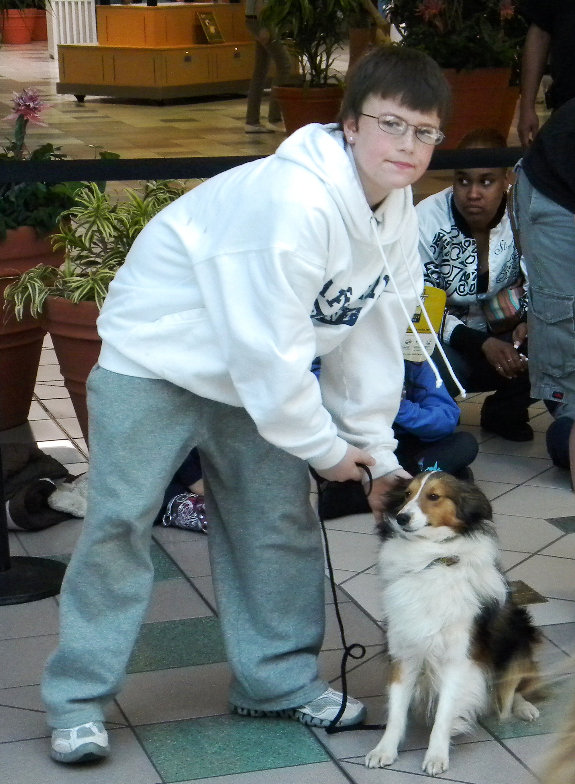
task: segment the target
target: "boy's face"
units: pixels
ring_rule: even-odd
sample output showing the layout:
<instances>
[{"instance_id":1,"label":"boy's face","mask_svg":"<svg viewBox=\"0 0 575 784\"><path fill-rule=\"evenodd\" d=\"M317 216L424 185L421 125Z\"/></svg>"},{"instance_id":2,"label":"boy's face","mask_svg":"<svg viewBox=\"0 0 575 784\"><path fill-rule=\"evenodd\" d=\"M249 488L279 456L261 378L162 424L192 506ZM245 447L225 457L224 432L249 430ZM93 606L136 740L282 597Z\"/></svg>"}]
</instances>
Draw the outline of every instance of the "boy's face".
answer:
<instances>
[{"instance_id":1,"label":"boy's face","mask_svg":"<svg viewBox=\"0 0 575 784\"><path fill-rule=\"evenodd\" d=\"M381 130L377 120L364 115L372 115L376 118L385 115L393 115L413 126L439 129L440 119L436 112L427 113L410 109L391 98L383 98L372 95L366 99L360 116L357 121L353 118L349 118L343 122L344 134L352 149L359 176L368 202L372 208L377 206L392 190L410 185L419 179L427 169L434 149L433 145L423 143L415 135L415 127L409 127L404 135L393 135Z\"/></svg>"}]
</instances>

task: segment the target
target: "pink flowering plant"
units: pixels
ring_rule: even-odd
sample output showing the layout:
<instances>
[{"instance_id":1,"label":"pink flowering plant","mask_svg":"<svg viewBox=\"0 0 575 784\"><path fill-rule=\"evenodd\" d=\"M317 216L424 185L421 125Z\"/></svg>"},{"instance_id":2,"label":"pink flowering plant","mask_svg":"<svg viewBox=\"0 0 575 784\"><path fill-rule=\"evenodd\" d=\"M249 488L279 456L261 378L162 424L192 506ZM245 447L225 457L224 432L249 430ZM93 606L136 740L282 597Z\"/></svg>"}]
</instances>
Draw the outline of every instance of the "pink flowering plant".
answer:
<instances>
[{"instance_id":1,"label":"pink flowering plant","mask_svg":"<svg viewBox=\"0 0 575 784\"><path fill-rule=\"evenodd\" d=\"M398 30L404 44L424 51L436 60L441 67L459 70L486 67L510 67L517 73L521 50L528 26L519 11L519 0L390 0L387 6L387 18Z\"/></svg>"},{"instance_id":2,"label":"pink flowering plant","mask_svg":"<svg viewBox=\"0 0 575 784\"><path fill-rule=\"evenodd\" d=\"M39 237L50 234L57 226L62 213L72 207L75 202L75 194L81 183L3 182L0 186L0 240L5 239L7 231L22 226L32 226ZM14 123L13 135L0 150L0 168L3 161L36 161L61 160L68 157L60 152L61 148L47 142L33 149L28 148L26 137L29 124L46 126L40 115L49 107L42 99L37 89L30 87L13 94L12 112L3 121ZM116 154L103 151L99 153L101 158L120 157Z\"/></svg>"},{"instance_id":3,"label":"pink flowering plant","mask_svg":"<svg viewBox=\"0 0 575 784\"><path fill-rule=\"evenodd\" d=\"M33 227L39 236L46 235L56 227L60 214L73 205L76 185L71 183L13 182L0 183L0 239L5 239L7 230L26 225ZM27 88L13 95L12 111L3 121L14 122L13 137L7 141L0 153L0 167L2 160L31 161L62 160L65 156L52 143L45 143L32 150L27 146L26 137L29 124L46 125L41 119L41 113L48 107L35 88Z\"/></svg>"}]
</instances>

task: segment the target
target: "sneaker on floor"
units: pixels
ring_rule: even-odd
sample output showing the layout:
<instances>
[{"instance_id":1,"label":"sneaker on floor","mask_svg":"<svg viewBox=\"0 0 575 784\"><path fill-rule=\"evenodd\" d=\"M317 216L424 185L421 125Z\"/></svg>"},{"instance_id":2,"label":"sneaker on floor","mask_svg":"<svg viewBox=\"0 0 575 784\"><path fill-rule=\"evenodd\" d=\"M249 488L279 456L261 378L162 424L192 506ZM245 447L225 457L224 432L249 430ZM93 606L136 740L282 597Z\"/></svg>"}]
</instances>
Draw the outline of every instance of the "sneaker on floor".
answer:
<instances>
[{"instance_id":1,"label":"sneaker on floor","mask_svg":"<svg viewBox=\"0 0 575 784\"><path fill-rule=\"evenodd\" d=\"M71 728L63 729L54 729L52 733L51 748L51 757L58 762L65 763L80 763L98 760L107 757L109 752L108 736L102 722L91 722Z\"/></svg>"},{"instance_id":2,"label":"sneaker on floor","mask_svg":"<svg viewBox=\"0 0 575 784\"><path fill-rule=\"evenodd\" d=\"M313 726L325 727L329 726L337 714L342 704L343 694L329 687L324 693L309 703L294 709L295 718L302 723ZM362 723L366 715L366 707L358 700L348 695L344 712L336 726L350 726Z\"/></svg>"},{"instance_id":3,"label":"sneaker on floor","mask_svg":"<svg viewBox=\"0 0 575 784\"><path fill-rule=\"evenodd\" d=\"M245 133L250 134L256 134L273 133L274 129L259 123L257 124L245 124Z\"/></svg>"},{"instance_id":4,"label":"sneaker on floor","mask_svg":"<svg viewBox=\"0 0 575 784\"><path fill-rule=\"evenodd\" d=\"M328 727L336 716L342 704L343 695L329 687L324 693L307 704L295 708L271 711L244 708L232 705L232 712L245 716L256 718L269 717L293 719L310 726L321 727ZM355 725L363 722L366 715L366 707L355 698L348 696L344 712L337 724L338 727Z\"/></svg>"}]
</instances>

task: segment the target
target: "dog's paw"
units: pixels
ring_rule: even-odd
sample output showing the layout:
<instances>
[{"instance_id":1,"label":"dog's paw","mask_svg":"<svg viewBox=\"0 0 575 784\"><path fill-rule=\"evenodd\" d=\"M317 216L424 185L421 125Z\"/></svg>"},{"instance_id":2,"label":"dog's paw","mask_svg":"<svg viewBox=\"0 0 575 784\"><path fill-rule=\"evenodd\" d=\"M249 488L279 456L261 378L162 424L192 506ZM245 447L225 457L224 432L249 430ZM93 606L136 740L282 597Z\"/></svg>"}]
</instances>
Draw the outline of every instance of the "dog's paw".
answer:
<instances>
[{"instance_id":1,"label":"dog's paw","mask_svg":"<svg viewBox=\"0 0 575 784\"><path fill-rule=\"evenodd\" d=\"M439 775L447 770L449 766L449 757L445 754L431 752L428 750L423 761L422 770L430 776L435 776Z\"/></svg>"},{"instance_id":2,"label":"dog's paw","mask_svg":"<svg viewBox=\"0 0 575 784\"><path fill-rule=\"evenodd\" d=\"M397 758L397 750L387 749L378 745L366 755L365 762L366 767L373 768L385 767L393 763Z\"/></svg>"},{"instance_id":3,"label":"dog's paw","mask_svg":"<svg viewBox=\"0 0 575 784\"><path fill-rule=\"evenodd\" d=\"M524 721L530 722L535 720L539 717L540 713L537 707L523 698L515 703L513 707L513 715Z\"/></svg>"}]
</instances>

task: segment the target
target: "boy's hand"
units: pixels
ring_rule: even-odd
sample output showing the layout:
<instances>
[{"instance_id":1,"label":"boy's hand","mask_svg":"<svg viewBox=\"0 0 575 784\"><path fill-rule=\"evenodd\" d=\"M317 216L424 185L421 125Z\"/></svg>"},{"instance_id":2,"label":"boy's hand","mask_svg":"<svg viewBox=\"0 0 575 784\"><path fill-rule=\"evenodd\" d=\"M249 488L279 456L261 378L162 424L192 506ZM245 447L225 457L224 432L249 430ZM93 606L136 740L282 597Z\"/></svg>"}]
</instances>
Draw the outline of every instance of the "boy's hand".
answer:
<instances>
[{"instance_id":1,"label":"boy's hand","mask_svg":"<svg viewBox=\"0 0 575 784\"><path fill-rule=\"evenodd\" d=\"M329 481L337 481L341 482L349 480L353 480L360 481L366 477L359 464L370 466L375 465L375 459L365 451L348 444L346 453L343 459L333 467L316 472Z\"/></svg>"},{"instance_id":2,"label":"boy's hand","mask_svg":"<svg viewBox=\"0 0 575 784\"><path fill-rule=\"evenodd\" d=\"M411 478L411 475L400 468L398 471L379 478L373 481L371 492L367 497L368 502L375 518L376 522L382 522L384 512L386 508L387 500L387 495L395 486L399 482L407 484L407 480Z\"/></svg>"}]
</instances>

